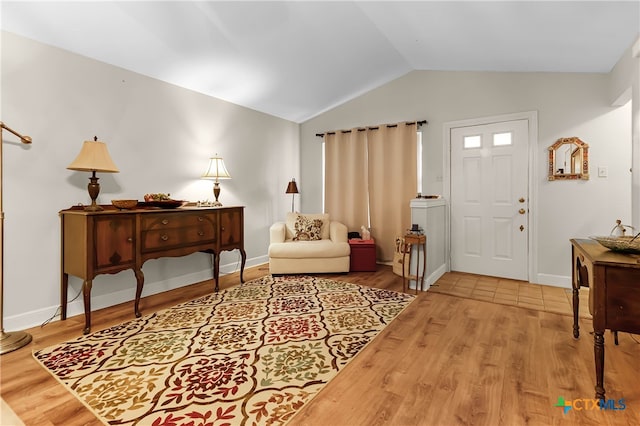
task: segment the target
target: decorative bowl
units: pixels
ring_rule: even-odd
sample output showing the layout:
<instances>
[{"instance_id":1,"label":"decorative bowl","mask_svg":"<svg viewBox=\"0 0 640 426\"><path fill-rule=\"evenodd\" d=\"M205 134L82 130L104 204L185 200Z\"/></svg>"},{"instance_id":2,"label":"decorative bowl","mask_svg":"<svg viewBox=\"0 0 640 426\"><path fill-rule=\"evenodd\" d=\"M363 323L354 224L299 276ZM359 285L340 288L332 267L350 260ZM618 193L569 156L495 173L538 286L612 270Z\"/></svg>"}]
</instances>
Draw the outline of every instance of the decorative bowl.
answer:
<instances>
[{"instance_id":1,"label":"decorative bowl","mask_svg":"<svg viewBox=\"0 0 640 426\"><path fill-rule=\"evenodd\" d=\"M112 200L112 205L119 209L132 209L136 207L138 203L138 200Z\"/></svg>"},{"instance_id":2,"label":"decorative bowl","mask_svg":"<svg viewBox=\"0 0 640 426\"><path fill-rule=\"evenodd\" d=\"M181 200L157 200L153 201L149 201L145 202L145 205L155 207L163 208L167 209L178 208L182 206L187 203L187 201Z\"/></svg>"},{"instance_id":3,"label":"decorative bowl","mask_svg":"<svg viewBox=\"0 0 640 426\"><path fill-rule=\"evenodd\" d=\"M640 237L637 238L632 236L592 236L591 239L595 240L603 246L613 251L619 252L628 253L640 254Z\"/></svg>"}]
</instances>

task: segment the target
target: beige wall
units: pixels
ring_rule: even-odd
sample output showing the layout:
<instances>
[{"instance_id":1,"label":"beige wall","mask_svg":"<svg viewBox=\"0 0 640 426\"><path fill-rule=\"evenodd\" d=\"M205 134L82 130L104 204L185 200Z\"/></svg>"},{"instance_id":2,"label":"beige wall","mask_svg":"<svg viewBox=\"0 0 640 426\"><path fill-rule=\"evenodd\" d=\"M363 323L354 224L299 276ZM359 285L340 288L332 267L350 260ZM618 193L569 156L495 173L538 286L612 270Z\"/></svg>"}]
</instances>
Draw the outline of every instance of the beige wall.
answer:
<instances>
[{"instance_id":1,"label":"beige wall","mask_svg":"<svg viewBox=\"0 0 640 426\"><path fill-rule=\"evenodd\" d=\"M570 272L570 253L569 238L608 233L618 217L628 224L631 219L630 194L631 106L611 107L609 76L604 74L458 72L415 71L302 124L301 129L301 183L306 189L301 194L303 211L309 212L321 210L321 167L318 160L321 154L321 139L314 134L332 130L425 118L430 123L423 128L424 157L423 193L443 193L443 126L446 122L530 111L538 112L538 139L533 160L534 176L532 199L536 202L530 206L533 236L537 243L532 259L534 273L530 281L558 285L568 285ZM546 180L547 147L559 138L577 136L589 144L591 180L578 182L550 182ZM597 166L607 166L608 178L597 178Z\"/></svg>"},{"instance_id":2,"label":"beige wall","mask_svg":"<svg viewBox=\"0 0 640 426\"><path fill-rule=\"evenodd\" d=\"M640 36L635 42L623 55L610 73L610 97L612 105L620 105L632 100L632 161L635 170L632 178L633 182L632 197L632 219L633 225L640 230Z\"/></svg>"},{"instance_id":3,"label":"beige wall","mask_svg":"<svg viewBox=\"0 0 640 426\"><path fill-rule=\"evenodd\" d=\"M146 192L169 192L174 198L194 201L213 198L212 182L198 179L208 165L208 157L216 153L222 155L233 179L221 182L223 205L245 205L245 242L249 265L265 262L268 244L268 229L274 220L284 218L291 201L284 192L288 181L298 175L299 125L168 84L17 36L2 32L1 118L8 126L33 138L32 147L24 149L5 131L3 196L5 217L4 292L5 329L14 330L38 324L53 315L59 304L60 244L58 211L79 203L89 203L87 188L89 174L65 169L79 152L82 142L96 135L107 144L113 160L121 171L117 174L99 174L101 189L99 202L106 203L118 198L142 198ZM144 295L206 279L211 276L209 255L195 254L184 258L151 260L142 267L146 278ZM92 302L94 309L134 299L135 278L130 270L111 276L99 276L94 281ZM237 269L239 258L237 252L223 253L221 260L223 273ZM82 311L81 298L68 306L71 315ZM70 298L80 290L81 280L71 279Z\"/></svg>"}]
</instances>

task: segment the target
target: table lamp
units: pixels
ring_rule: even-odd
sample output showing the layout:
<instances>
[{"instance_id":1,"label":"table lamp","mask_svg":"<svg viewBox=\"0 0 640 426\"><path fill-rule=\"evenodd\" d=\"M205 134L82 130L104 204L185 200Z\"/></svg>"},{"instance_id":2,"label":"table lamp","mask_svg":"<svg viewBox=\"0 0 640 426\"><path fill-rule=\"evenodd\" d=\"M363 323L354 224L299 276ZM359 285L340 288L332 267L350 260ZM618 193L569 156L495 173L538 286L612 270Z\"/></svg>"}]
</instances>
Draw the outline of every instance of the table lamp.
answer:
<instances>
[{"instance_id":1,"label":"table lamp","mask_svg":"<svg viewBox=\"0 0 640 426\"><path fill-rule=\"evenodd\" d=\"M220 195L219 179L230 179L231 177L225 166L223 159L216 154L215 157L210 158L209 166L207 170L201 177L203 179L213 179L215 180L213 189L215 200L212 205L218 207L223 205L218 201L219 193Z\"/></svg>"},{"instance_id":2,"label":"table lamp","mask_svg":"<svg viewBox=\"0 0 640 426\"><path fill-rule=\"evenodd\" d=\"M92 201L90 205L84 208L85 211L100 211L104 209L96 203L100 188L96 172L118 173L119 171L113 162L110 156L106 144L98 140L96 136L93 141L84 141L83 145L80 152L76 158L67 168L69 170L93 172L88 185L88 191Z\"/></svg>"}]
</instances>

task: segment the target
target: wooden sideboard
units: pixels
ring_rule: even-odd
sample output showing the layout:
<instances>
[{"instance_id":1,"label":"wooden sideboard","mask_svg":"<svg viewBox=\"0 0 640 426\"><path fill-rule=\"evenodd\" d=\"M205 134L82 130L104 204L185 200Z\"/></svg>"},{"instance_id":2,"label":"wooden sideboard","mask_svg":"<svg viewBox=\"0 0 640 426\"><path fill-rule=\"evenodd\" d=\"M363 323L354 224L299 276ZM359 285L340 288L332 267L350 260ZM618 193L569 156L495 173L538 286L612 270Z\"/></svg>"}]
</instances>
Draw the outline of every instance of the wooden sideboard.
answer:
<instances>
[{"instance_id":1,"label":"wooden sideboard","mask_svg":"<svg viewBox=\"0 0 640 426\"><path fill-rule=\"evenodd\" d=\"M238 249L241 254L240 280L244 283L243 274L246 258L244 247L244 207L185 207L172 209L140 208L129 210L118 210L111 206L103 206L103 211L89 212L77 207L61 211L61 304L63 321L67 316L68 276L73 275L83 279L83 291L85 318L84 334L89 333L91 325L91 303L90 298L93 279L100 274L112 274L129 269L133 270L137 283L134 310L136 317L140 317L139 303L144 284L143 263L149 259L184 256L197 252L204 252L213 254L213 275L215 282L215 291L219 291L219 264L221 251Z\"/></svg>"},{"instance_id":2,"label":"wooden sideboard","mask_svg":"<svg viewBox=\"0 0 640 426\"><path fill-rule=\"evenodd\" d=\"M618 332L626 332L636 334L640 333L640 256L620 253L612 251L600 245L597 241L588 239L571 239L572 249L572 276L574 321L573 332L575 338L579 337L578 315L580 287L589 287L589 309L593 319L595 368L596 374L596 383L595 390L597 399L605 399L604 376L604 333L607 329Z\"/></svg>"}]
</instances>

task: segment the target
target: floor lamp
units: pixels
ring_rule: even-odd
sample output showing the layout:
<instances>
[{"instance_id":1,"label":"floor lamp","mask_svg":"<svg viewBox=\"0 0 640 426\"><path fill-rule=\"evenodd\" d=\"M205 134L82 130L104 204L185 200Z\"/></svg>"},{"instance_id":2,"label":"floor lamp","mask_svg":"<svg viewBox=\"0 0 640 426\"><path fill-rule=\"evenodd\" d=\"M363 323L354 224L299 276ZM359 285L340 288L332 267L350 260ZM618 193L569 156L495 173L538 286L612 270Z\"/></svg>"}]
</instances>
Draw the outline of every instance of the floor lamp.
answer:
<instances>
[{"instance_id":1,"label":"floor lamp","mask_svg":"<svg viewBox=\"0 0 640 426\"><path fill-rule=\"evenodd\" d=\"M286 194L292 194L292 214L294 211L294 200L295 194L299 193L296 182L295 183L295 178L292 178L292 181L289 182L286 190Z\"/></svg>"},{"instance_id":2,"label":"floor lamp","mask_svg":"<svg viewBox=\"0 0 640 426\"><path fill-rule=\"evenodd\" d=\"M32 336L24 331L4 332L3 309L4 302L3 293L3 281L4 272L3 268L4 258L4 213L2 203L2 134L4 129L20 138L20 141L25 144L30 144L32 141L30 137L21 135L8 127L2 122L0 122L0 328L1 332L0 347L0 355L7 353L20 348L28 344L32 340Z\"/></svg>"}]
</instances>

